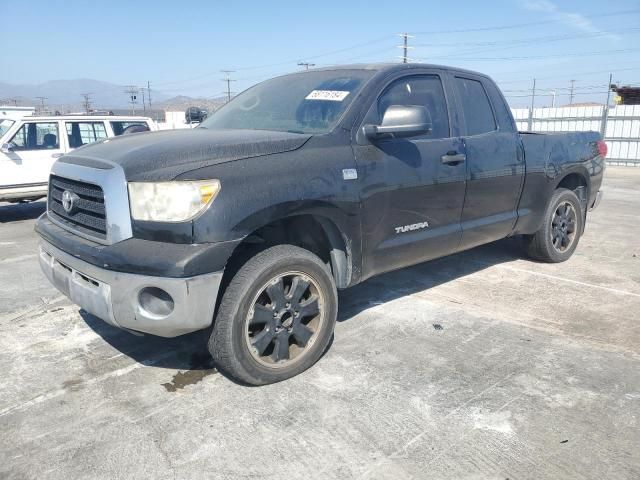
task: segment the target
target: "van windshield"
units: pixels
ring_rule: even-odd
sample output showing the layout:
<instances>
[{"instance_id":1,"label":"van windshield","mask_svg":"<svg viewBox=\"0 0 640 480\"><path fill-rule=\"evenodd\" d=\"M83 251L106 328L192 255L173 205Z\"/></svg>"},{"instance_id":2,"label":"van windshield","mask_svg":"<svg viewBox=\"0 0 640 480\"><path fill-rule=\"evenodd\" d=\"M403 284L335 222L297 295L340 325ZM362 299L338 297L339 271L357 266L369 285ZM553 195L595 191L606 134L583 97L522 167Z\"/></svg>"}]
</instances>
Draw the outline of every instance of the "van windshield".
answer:
<instances>
[{"instance_id":1,"label":"van windshield","mask_svg":"<svg viewBox=\"0 0 640 480\"><path fill-rule=\"evenodd\" d=\"M311 71L279 77L263 82L247 90L230 101L204 121L198 128L215 129L241 129L264 130L318 134L331 132L366 82L375 72L368 70L331 70L329 71Z\"/></svg>"}]
</instances>

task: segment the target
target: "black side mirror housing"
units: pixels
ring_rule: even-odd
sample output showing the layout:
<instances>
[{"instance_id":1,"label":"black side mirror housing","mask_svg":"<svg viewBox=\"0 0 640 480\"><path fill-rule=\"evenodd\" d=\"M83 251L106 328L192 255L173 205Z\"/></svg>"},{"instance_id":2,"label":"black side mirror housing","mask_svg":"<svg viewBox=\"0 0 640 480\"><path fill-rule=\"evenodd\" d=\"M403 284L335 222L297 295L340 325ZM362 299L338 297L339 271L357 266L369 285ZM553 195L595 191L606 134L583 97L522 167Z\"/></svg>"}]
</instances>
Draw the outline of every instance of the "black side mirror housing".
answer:
<instances>
[{"instance_id":1,"label":"black side mirror housing","mask_svg":"<svg viewBox=\"0 0 640 480\"><path fill-rule=\"evenodd\" d=\"M424 106L410 105L392 105L387 108L384 114L381 125L364 124L363 131L365 136L371 140L390 135L394 137L409 137L421 135L428 133L432 130L433 126L430 114Z\"/></svg>"}]
</instances>

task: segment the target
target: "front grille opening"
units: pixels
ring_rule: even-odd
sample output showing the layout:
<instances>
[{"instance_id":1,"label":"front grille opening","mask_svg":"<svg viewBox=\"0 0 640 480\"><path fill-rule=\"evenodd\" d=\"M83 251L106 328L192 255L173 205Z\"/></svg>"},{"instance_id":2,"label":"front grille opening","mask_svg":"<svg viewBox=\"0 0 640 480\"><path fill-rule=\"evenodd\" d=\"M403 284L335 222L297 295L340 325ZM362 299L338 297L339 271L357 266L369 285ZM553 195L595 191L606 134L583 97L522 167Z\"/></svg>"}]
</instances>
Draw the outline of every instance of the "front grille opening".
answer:
<instances>
[{"instance_id":1,"label":"front grille opening","mask_svg":"<svg viewBox=\"0 0 640 480\"><path fill-rule=\"evenodd\" d=\"M66 270L71 273L72 271L72 269L68 266L58 261L57 262L60 266Z\"/></svg>"},{"instance_id":2,"label":"front grille opening","mask_svg":"<svg viewBox=\"0 0 640 480\"><path fill-rule=\"evenodd\" d=\"M91 284L97 287L99 284L98 282L78 272L77 272L80 277L86 282Z\"/></svg>"},{"instance_id":3,"label":"front grille opening","mask_svg":"<svg viewBox=\"0 0 640 480\"><path fill-rule=\"evenodd\" d=\"M55 219L72 229L96 238L105 239L107 234L106 211L104 200L104 192L100 186L89 183L57 176L51 174L49 184L48 203L49 213ZM64 209L62 197L65 191L70 191L74 198L73 208L69 213Z\"/></svg>"}]
</instances>

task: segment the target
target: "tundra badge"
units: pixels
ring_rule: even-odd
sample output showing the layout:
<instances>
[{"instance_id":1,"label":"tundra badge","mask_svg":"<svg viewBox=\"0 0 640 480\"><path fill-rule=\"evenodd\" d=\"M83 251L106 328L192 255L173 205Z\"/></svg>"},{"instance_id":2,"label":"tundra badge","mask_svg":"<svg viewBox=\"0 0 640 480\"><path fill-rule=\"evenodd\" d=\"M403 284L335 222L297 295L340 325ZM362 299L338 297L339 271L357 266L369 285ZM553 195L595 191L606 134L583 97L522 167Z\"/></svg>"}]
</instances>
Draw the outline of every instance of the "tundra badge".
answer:
<instances>
[{"instance_id":1,"label":"tundra badge","mask_svg":"<svg viewBox=\"0 0 640 480\"><path fill-rule=\"evenodd\" d=\"M426 221L424 222L416 223L414 224L397 227L395 227L396 234L403 233L420 229L428 228L429 226L428 222Z\"/></svg>"}]
</instances>

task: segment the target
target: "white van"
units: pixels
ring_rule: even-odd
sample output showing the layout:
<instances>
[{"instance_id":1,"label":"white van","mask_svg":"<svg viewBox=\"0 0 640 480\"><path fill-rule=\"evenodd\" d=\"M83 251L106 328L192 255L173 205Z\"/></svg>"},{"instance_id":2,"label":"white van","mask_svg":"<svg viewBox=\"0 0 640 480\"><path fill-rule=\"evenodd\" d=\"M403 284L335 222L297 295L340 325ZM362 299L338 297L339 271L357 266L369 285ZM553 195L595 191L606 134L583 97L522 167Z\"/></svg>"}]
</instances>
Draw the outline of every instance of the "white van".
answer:
<instances>
[{"instance_id":1,"label":"white van","mask_svg":"<svg viewBox=\"0 0 640 480\"><path fill-rule=\"evenodd\" d=\"M28 116L20 119L0 118L0 201L12 201L33 200L46 196L49 173L52 165L57 158L81 146L111 137L136 132L158 130L155 122L146 117L76 115L72 116L50 116L46 117Z\"/></svg>"}]
</instances>

